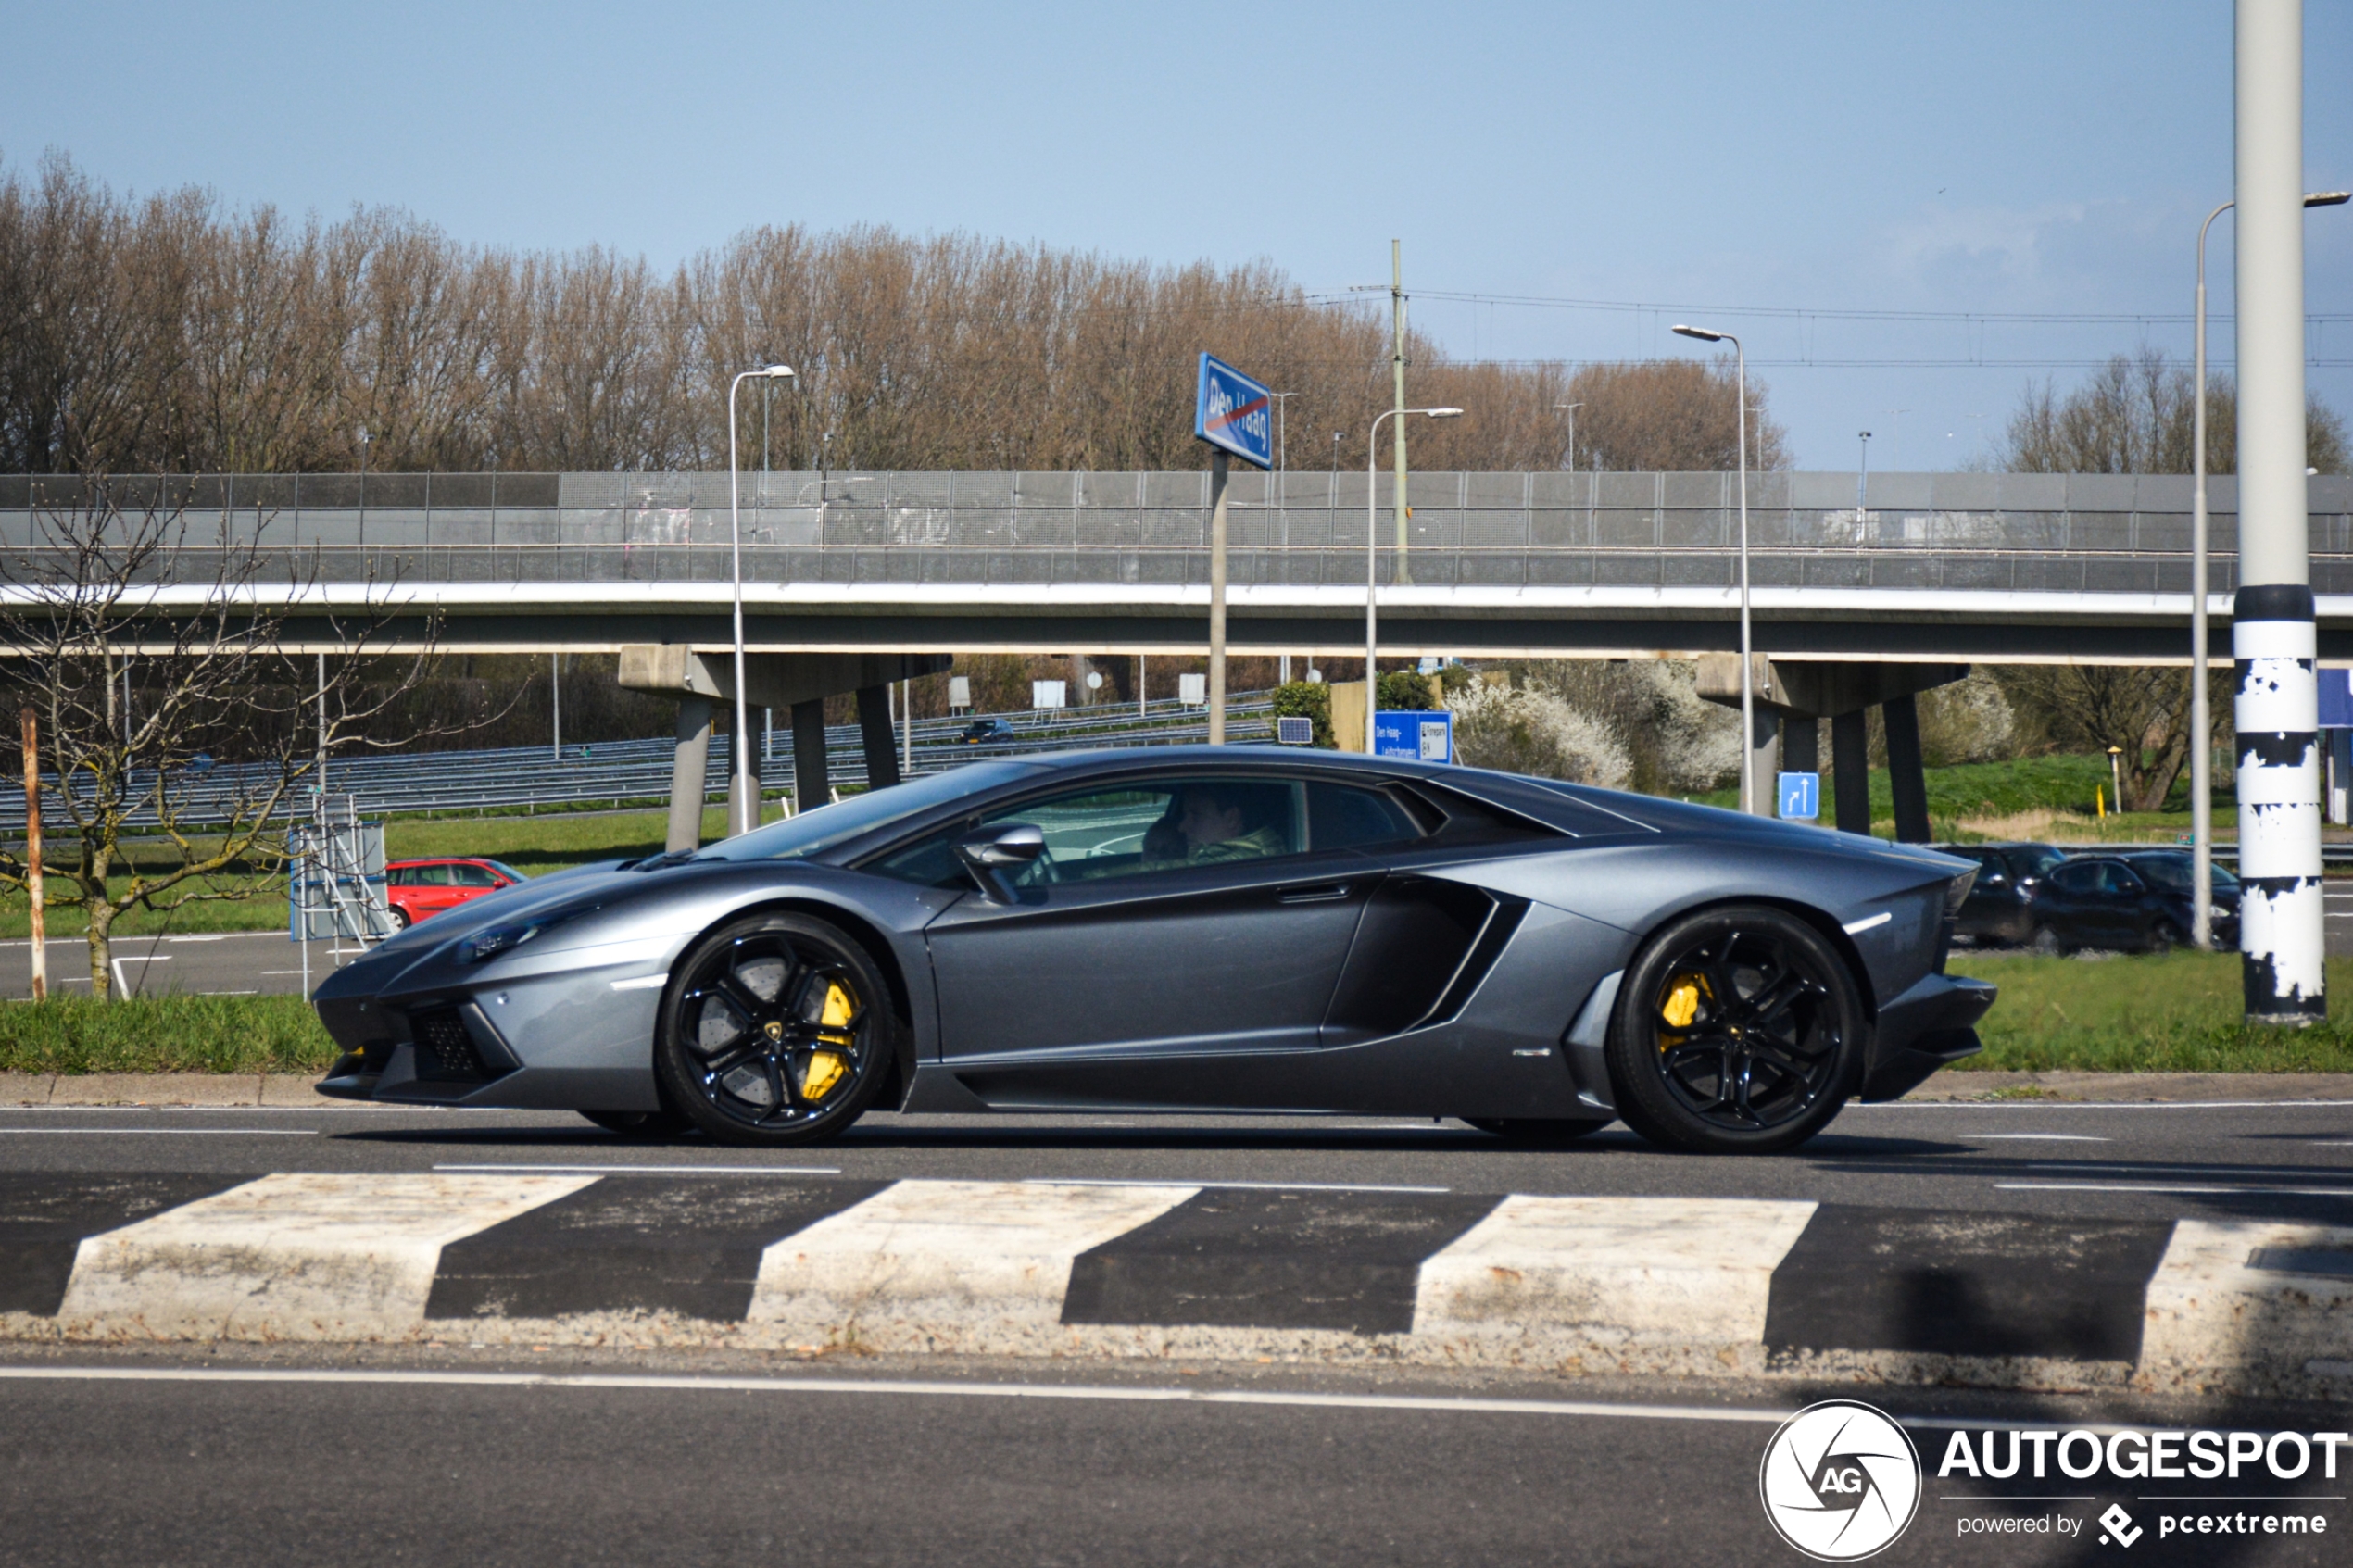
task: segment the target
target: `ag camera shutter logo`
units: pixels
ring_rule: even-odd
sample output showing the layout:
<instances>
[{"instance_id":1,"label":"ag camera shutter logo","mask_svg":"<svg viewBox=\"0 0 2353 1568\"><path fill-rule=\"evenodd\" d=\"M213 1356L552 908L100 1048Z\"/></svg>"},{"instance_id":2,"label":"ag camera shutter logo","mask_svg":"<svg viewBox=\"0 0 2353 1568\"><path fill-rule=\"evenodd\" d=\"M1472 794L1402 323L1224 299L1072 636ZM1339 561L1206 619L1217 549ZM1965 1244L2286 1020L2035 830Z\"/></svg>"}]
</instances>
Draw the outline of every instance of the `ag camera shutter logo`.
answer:
<instances>
[{"instance_id":1,"label":"ag camera shutter logo","mask_svg":"<svg viewBox=\"0 0 2353 1568\"><path fill-rule=\"evenodd\" d=\"M1778 1428L1767 1447L1759 1473L1760 1496L1768 1519L1789 1546L1820 1562L1850 1562L1870 1557L1899 1538L1915 1517L1922 1491L1922 1465L1908 1435L1886 1413L1858 1401L1831 1400L1806 1407Z\"/></svg>"}]
</instances>

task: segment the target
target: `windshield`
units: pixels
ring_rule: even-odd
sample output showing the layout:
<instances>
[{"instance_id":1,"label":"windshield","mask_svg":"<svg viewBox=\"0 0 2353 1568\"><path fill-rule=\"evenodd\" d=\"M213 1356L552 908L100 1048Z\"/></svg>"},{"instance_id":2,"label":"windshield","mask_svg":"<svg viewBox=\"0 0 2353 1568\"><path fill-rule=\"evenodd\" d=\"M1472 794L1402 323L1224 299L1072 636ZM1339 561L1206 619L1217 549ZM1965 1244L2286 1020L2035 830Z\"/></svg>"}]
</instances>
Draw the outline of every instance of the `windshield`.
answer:
<instances>
[{"instance_id":1,"label":"windshield","mask_svg":"<svg viewBox=\"0 0 2353 1568\"><path fill-rule=\"evenodd\" d=\"M2129 862L2151 884L2165 890L2187 893L2194 889L2193 861L2187 854L2137 858ZM2217 864L2211 866L2210 888L2218 891L2237 889L2239 882L2231 872Z\"/></svg>"},{"instance_id":2,"label":"windshield","mask_svg":"<svg viewBox=\"0 0 2353 1568\"><path fill-rule=\"evenodd\" d=\"M525 874L503 862L493 859L484 861L509 880L519 883L526 879Z\"/></svg>"},{"instance_id":3,"label":"windshield","mask_svg":"<svg viewBox=\"0 0 2353 1568\"><path fill-rule=\"evenodd\" d=\"M2054 868L2063 862L2065 857L2055 848L2045 846L2031 846L2008 851L2008 858L2017 875L2030 879L2046 876Z\"/></svg>"},{"instance_id":4,"label":"windshield","mask_svg":"<svg viewBox=\"0 0 2353 1568\"><path fill-rule=\"evenodd\" d=\"M708 847L695 858L702 859L802 859L902 820L1038 771L1038 765L993 760L948 770L887 788L865 792Z\"/></svg>"}]
</instances>

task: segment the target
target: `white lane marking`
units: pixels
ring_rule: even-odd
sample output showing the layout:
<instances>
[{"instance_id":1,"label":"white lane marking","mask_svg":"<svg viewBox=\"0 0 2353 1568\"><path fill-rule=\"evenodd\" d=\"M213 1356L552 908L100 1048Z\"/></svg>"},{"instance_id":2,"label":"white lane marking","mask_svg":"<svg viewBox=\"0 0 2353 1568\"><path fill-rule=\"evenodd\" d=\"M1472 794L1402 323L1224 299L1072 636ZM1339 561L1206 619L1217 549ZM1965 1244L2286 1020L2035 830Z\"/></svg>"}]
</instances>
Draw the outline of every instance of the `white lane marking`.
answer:
<instances>
[{"instance_id":1,"label":"white lane marking","mask_svg":"<svg viewBox=\"0 0 2353 1568\"><path fill-rule=\"evenodd\" d=\"M1851 1103L1841 1113L1844 1115L1874 1111L1905 1110L2049 1111L2169 1110L2224 1109L2249 1109L2271 1110L2353 1107L2353 1099L2306 1099L2220 1101L2070 1101L2001 1100L1953 1101L1932 1100Z\"/></svg>"},{"instance_id":2,"label":"white lane marking","mask_svg":"<svg viewBox=\"0 0 2353 1568\"><path fill-rule=\"evenodd\" d=\"M1444 1186L1260 1181L1226 1181L1205 1180L1197 1184L1202 1190L1353 1191L1416 1194L1447 1194L1453 1189ZM1024 1185L1063 1185L1150 1187L1169 1185L1166 1181L1145 1178L1053 1177L1023 1179Z\"/></svg>"},{"instance_id":3,"label":"white lane marking","mask_svg":"<svg viewBox=\"0 0 2353 1568\"><path fill-rule=\"evenodd\" d=\"M283 926L268 931L246 932L188 935L169 935L157 937L131 937L120 939L120 943L126 945L143 940L153 942L207 942L234 940L271 940L291 945L286 930ZM30 938L0 940L0 950L31 947ZM57 946L62 939L53 936L48 939L49 946ZM327 945L323 939L314 945L322 947Z\"/></svg>"},{"instance_id":4,"label":"white lane marking","mask_svg":"<svg viewBox=\"0 0 2353 1568\"><path fill-rule=\"evenodd\" d=\"M271 1128L253 1129L230 1128L94 1127L62 1128L58 1127L0 1127L0 1135L83 1135L105 1136L128 1135L207 1135L245 1136L289 1135L318 1135L317 1130Z\"/></svg>"},{"instance_id":5,"label":"white lane marking","mask_svg":"<svg viewBox=\"0 0 2353 1568\"><path fill-rule=\"evenodd\" d=\"M2257 1269L2250 1266L2257 1252L2269 1248L2336 1250L2353 1247L2353 1230L2288 1221L2177 1221L2163 1258L2145 1288L2141 1367L2150 1370L2264 1364L2298 1369L2311 1359L2343 1355L2348 1312L2353 1314L2353 1279Z\"/></svg>"},{"instance_id":6,"label":"white lane marking","mask_svg":"<svg viewBox=\"0 0 2353 1568\"><path fill-rule=\"evenodd\" d=\"M665 973L610 982L610 989L617 992L658 988L665 985L668 977Z\"/></svg>"},{"instance_id":7,"label":"white lane marking","mask_svg":"<svg viewBox=\"0 0 2353 1568\"><path fill-rule=\"evenodd\" d=\"M1855 922L1843 925L1842 930L1848 935L1858 935L1892 921L1892 911L1882 911L1878 914Z\"/></svg>"},{"instance_id":8,"label":"white lane marking","mask_svg":"<svg viewBox=\"0 0 2353 1568\"><path fill-rule=\"evenodd\" d=\"M285 976L299 976L308 972L299 969L295 970L259 971L259 974L270 977Z\"/></svg>"},{"instance_id":9,"label":"white lane marking","mask_svg":"<svg viewBox=\"0 0 2353 1568\"><path fill-rule=\"evenodd\" d=\"M2059 1191L2211 1195L2245 1194L2306 1196L2341 1198L2353 1197L2353 1186L2314 1187L2250 1184L2202 1185L2179 1184L2079 1183L2003 1184L1994 1184L1995 1190L2013 1191Z\"/></svg>"},{"instance_id":10,"label":"white lane marking","mask_svg":"<svg viewBox=\"0 0 2353 1568\"><path fill-rule=\"evenodd\" d=\"M583 1162L574 1164L532 1164L517 1163L435 1164L434 1172L457 1173L646 1174L839 1175L840 1167L784 1167L722 1165L598 1164Z\"/></svg>"},{"instance_id":11,"label":"white lane marking","mask_svg":"<svg viewBox=\"0 0 2353 1568\"><path fill-rule=\"evenodd\" d=\"M184 1367L71 1367L0 1365L0 1379L303 1385L405 1385L561 1389L849 1394L1126 1402L1227 1404L1460 1413L1521 1414L1775 1424L1788 1419L1793 1411L1551 1400L1199 1389L1176 1387L827 1378L317 1369L241 1369ZM1970 1420L1969 1429L2007 1424ZM1909 1424L1962 1424L1931 1421L1914 1422Z\"/></svg>"},{"instance_id":12,"label":"white lane marking","mask_svg":"<svg viewBox=\"0 0 2353 1568\"><path fill-rule=\"evenodd\" d=\"M1147 1223L1197 1194L1195 1185L1137 1186L907 1180L769 1247L764 1252L747 1321L793 1323L817 1335L866 1316L868 1303L887 1298L890 1320L927 1325L1057 1332L1073 1261L1078 1255Z\"/></svg>"},{"instance_id":13,"label":"white lane marking","mask_svg":"<svg viewBox=\"0 0 2353 1568\"><path fill-rule=\"evenodd\" d=\"M144 1336L341 1339L405 1334L422 1323L442 1247L587 1186L595 1177L406 1174L283 1173L267 1176L80 1242L59 1319Z\"/></svg>"},{"instance_id":14,"label":"white lane marking","mask_svg":"<svg viewBox=\"0 0 2353 1568\"><path fill-rule=\"evenodd\" d=\"M1515 1196L1420 1267L1414 1333L1537 1339L1547 1331L1604 1329L1642 1342L1759 1343L1763 1337L1772 1274L1817 1210L1814 1202L1743 1199Z\"/></svg>"},{"instance_id":15,"label":"white lane marking","mask_svg":"<svg viewBox=\"0 0 2353 1568\"><path fill-rule=\"evenodd\" d=\"M2105 1142L2113 1140L2104 1136L2082 1135L2026 1133L1990 1133L1986 1134L1963 1134L1959 1135L1973 1141L2054 1141Z\"/></svg>"},{"instance_id":16,"label":"white lane marking","mask_svg":"<svg viewBox=\"0 0 2353 1568\"><path fill-rule=\"evenodd\" d=\"M257 989L247 988L235 990L201 991L195 994L205 996L246 996L258 994Z\"/></svg>"},{"instance_id":17,"label":"white lane marking","mask_svg":"<svg viewBox=\"0 0 2353 1568\"><path fill-rule=\"evenodd\" d=\"M2199 1175L2206 1176L2234 1175L2264 1176L2280 1174L2278 1166L2246 1166L2169 1161L2100 1161L2078 1160L2021 1162L2023 1169L2074 1173L2097 1173L2119 1175ZM2342 1173L2347 1179L2353 1179L2353 1168Z\"/></svg>"},{"instance_id":18,"label":"white lane marking","mask_svg":"<svg viewBox=\"0 0 2353 1568\"><path fill-rule=\"evenodd\" d=\"M1506 1414L1777 1424L1794 1413L1793 1410L1403 1395L1365 1395L1070 1384L1015 1384L798 1376L732 1376L346 1369L247 1369L187 1366L86 1367L0 1363L0 1381L169 1382L279 1385L399 1385L509 1388L833 1394L1199 1404L1403 1411L1438 1414ZM1900 1425L1925 1429L2031 1431L2048 1428L2052 1420L1894 1414ZM2157 1426L2082 1421L2072 1424L2102 1436L2158 1431Z\"/></svg>"}]
</instances>

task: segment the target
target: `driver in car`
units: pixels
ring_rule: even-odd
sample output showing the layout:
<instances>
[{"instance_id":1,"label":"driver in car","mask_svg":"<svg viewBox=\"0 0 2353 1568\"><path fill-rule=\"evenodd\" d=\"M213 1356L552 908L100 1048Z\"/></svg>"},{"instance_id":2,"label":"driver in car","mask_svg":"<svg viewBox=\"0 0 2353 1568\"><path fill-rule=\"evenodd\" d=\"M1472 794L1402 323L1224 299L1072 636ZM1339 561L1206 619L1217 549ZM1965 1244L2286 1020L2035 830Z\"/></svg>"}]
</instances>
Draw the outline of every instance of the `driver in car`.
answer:
<instances>
[{"instance_id":1,"label":"driver in car","mask_svg":"<svg viewBox=\"0 0 2353 1568\"><path fill-rule=\"evenodd\" d=\"M1265 814L1256 792L1239 785L1214 782L1183 786L1163 817L1146 834L1143 851L1146 867L1156 869L1219 863L1283 855L1287 849L1280 825L1271 821L1251 821Z\"/></svg>"}]
</instances>

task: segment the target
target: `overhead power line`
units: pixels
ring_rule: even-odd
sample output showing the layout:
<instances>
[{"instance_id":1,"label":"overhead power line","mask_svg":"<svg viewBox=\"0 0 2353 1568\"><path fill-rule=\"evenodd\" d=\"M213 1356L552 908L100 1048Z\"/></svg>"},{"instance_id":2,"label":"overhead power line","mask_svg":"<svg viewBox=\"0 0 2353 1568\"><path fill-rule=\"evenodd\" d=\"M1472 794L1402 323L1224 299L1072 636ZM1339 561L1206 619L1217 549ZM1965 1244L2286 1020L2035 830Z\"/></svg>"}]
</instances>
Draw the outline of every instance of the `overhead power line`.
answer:
<instances>
[{"instance_id":1,"label":"overhead power line","mask_svg":"<svg viewBox=\"0 0 2353 1568\"><path fill-rule=\"evenodd\" d=\"M2048 325L2190 324L2191 312L2086 312L1947 311L1738 306L1702 303L1648 302L1509 295L1426 289L1414 291L1415 298L1462 303L1629 313L1693 313L1798 320L1837 320L1931 322L1961 324L2003 323ZM1304 297L1321 304L1353 304L1351 295L1342 291L1312 293ZM2353 321L2353 313L2312 313L2306 320L2316 324ZM2208 311L2209 323L2233 321L2233 315Z\"/></svg>"}]
</instances>

